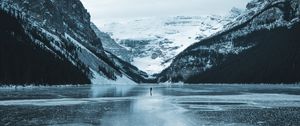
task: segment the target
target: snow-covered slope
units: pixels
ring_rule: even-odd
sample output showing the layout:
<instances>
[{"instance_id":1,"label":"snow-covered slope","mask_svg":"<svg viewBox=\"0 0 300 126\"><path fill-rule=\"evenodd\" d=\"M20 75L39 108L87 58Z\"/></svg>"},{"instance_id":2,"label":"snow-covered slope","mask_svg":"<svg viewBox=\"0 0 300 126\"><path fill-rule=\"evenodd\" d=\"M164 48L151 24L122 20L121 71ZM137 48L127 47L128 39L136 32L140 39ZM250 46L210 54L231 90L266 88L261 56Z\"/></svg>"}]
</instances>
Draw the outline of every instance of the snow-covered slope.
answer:
<instances>
[{"instance_id":1,"label":"snow-covered slope","mask_svg":"<svg viewBox=\"0 0 300 126\"><path fill-rule=\"evenodd\" d=\"M129 19L123 19L111 21L104 21L100 24L97 25L101 31L106 32L119 44L124 47L131 52L130 59L133 65L134 65L150 74L158 73L168 66L171 62L173 57L177 55L187 47L203 38L204 38L222 30L224 25L230 21L230 18L226 17L216 16L178 16L176 17L152 17Z\"/></svg>"},{"instance_id":2,"label":"snow-covered slope","mask_svg":"<svg viewBox=\"0 0 300 126\"><path fill-rule=\"evenodd\" d=\"M38 48L44 51L42 52L50 52L53 56L63 60L80 69L85 76L93 82L101 83L102 77L112 81L117 80L131 80L132 76L127 73L131 73L123 67L129 65L114 62L114 61L111 57L107 56L106 51L103 49L101 41L90 25L90 15L79 0L4 0L0 0L0 7L1 13L8 13L23 27L17 29L23 29L20 33L25 33L27 38L30 38L29 42L33 43L32 49ZM31 75L30 71L24 74L30 76L19 83L49 83L49 81L43 78L37 78L42 81L33 80L27 81ZM45 74L47 79L47 71L39 74ZM62 80L57 82L63 83L66 81ZM14 31L11 32L12 36L14 36ZM16 53L16 56L22 54ZM141 82L140 80L136 80L136 82ZM19 63L11 63L16 65ZM35 64L33 65L39 66L39 64ZM16 37L17 41L20 38ZM33 60L32 63L36 63ZM51 66L51 63L47 64ZM13 68L13 65L9 66ZM136 73L135 76L139 76ZM86 81L85 83L91 83ZM96 77L101 77L100 79ZM129 82L127 81L123 83Z\"/></svg>"},{"instance_id":3,"label":"snow-covered slope","mask_svg":"<svg viewBox=\"0 0 300 126\"><path fill-rule=\"evenodd\" d=\"M130 55L130 51L123 47L118 44L115 40L111 38L111 36L107 33L100 31L94 23L91 23L91 26L92 28L95 32L98 38L100 38L103 46L104 50L108 51L124 60L125 61L130 62L131 60L130 61L131 56Z\"/></svg>"},{"instance_id":4,"label":"snow-covered slope","mask_svg":"<svg viewBox=\"0 0 300 126\"><path fill-rule=\"evenodd\" d=\"M174 60L171 65L160 74L157 81L180 81L192 83L204 83L208 82L215 83L280 83L284 82L287 83L299 81L299 60L299 50L295 48L300 48L299 41L299 29L300 15L299 0L252 0L247 6L247 10L240 15L227 25L223 31L204 39L199 42L192 45L179 54Z\"/></svg>"}]
</instances>

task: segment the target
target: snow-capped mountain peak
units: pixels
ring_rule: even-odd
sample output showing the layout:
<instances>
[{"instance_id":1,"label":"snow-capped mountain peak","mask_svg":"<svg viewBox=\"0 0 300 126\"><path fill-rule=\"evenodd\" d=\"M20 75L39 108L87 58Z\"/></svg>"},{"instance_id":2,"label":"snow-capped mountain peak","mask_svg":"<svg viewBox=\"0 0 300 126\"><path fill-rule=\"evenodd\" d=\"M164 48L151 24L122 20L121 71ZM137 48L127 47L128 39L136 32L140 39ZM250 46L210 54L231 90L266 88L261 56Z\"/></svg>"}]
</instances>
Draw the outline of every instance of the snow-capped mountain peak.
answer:
<instances>
[{"instance_id":1,"label":"snow-capped mountain peak","mask_svg":"<svg viewBox=\"0 0 300 126\"><path fill-rule=\"evenodd\" d=\"M178 54L186 48L200 39L207 37L217 32L222 30L224 25L228 23L230 20L224 16L208 15L204 16L184 16L162 17L149 17L129 19L122 19L113 21L104 21L98 24L99 29L104 32L110 34L113 39L119 44L131 52L130 56L130 60L132 64L145 71L150 74L159 73L165 68L169 66L172 58Z\"/></svg>"}]
</instances>

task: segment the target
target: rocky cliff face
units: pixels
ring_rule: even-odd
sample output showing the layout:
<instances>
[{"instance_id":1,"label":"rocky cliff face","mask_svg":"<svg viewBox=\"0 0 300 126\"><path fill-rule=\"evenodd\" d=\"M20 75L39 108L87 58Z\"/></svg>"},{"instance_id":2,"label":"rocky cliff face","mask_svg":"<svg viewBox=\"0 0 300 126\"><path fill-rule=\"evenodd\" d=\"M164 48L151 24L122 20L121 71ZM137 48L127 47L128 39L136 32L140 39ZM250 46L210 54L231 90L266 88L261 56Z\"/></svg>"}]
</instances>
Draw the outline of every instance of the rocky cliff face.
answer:
<instances>
[{"instance_id":1,"label":"rocky cliff face","mask_svg":"<svg viewBox=\"0 0 300 126\"><path fill-rule=\"evenodd\" d=\"M296 76L297 76L300 70L297 64L299 61L299 52L290 46L300 47L298 42L300 38L296 35L299 29L299 0L286 0L282 1L278 0L271 0L267 1L263 0L254 0L247 5L247 11L243 12L240 16L226 26L226 30L199 42L189 47L177 56L170 66L161 73L158 77L158 81L174 81L176 82L181 81L189 83L203 83L207 82L220 83L271 83L294 82L300 81ZM282 51L280 55L276 52ZM286 60L285 57L291 57ZM278 54L278 56L273 55Z\"/></svg>"},{"instance_id":2,"label":"rocky cliff face","mask_svg":"<svg viewBox=\"0 0 300 126\"><path fill-rule=\"evenodd\" d=\"M95 24L91 23L91 26L92 28L95 32L97 36L97 37L101 39L104 50L105 50L112 53L113 54L117 56L123 60L129 62L131 62L130 58L131 60L130 53L132 53L125 48L121 46L113 39L111 37L109 34L99 30Z\"/></svg>"},{"instance_id":3,"label":"rocky cliff face","mask_svg":"<svg viewBox=\"0 0 300 126\"><path fill-rule=\"evenodd\" d=\"M33 44L32 48L42 48L45 52L49 52L54 56L64 60L76 67L84 67L84 75L90 79L94 83L101 83L101 80L107 79L110 80L117 80L121 78L133 78L126 74L127 71L122 70L120 65L115 63L111 58L107 56L102 46L101 40L98 37L90 25L90 16L79 0L38 0L40 1L32 0L2 0L0 3L1 11L6 12L16 18L24 30L23 31ZM36 82L33 79L32 82Z\"/></svg>"},{"instance_id":4,"label":"rocky cliff face","mask_svg":"<svg viewBox=\"0 0 300 126\"><path fill-rule=\"evenodd\" d=\"M101 50L101 43L99 39L97 39L96 35L93 31L90 26L90 16L86 9L83 6L79 0L42 0L38 1L32 0L2 0L2 7L9 9L13 9L21 14L25 18L30 21L31 21L32 25L36 25L54 33L63 35L68 33L72 37L86 43L90 43L97 47Z\"/></svg>"}]
</instances>

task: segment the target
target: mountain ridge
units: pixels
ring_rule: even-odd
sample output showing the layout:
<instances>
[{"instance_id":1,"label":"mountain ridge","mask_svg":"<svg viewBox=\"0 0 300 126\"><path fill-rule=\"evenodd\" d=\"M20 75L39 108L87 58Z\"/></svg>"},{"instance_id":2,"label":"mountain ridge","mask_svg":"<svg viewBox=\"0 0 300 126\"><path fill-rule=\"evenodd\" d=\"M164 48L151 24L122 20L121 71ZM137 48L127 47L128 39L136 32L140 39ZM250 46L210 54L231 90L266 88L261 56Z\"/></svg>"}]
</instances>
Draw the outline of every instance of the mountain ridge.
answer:
<instances>
[{"instance_id":1,"label":"mountain ridge","mask_svg":"<svg viewBox=\"0 0 300 126\"><path fill-rule=\"evenodd\" d=\"M252 1L259 7L254 7L249 10L251 14L250 15L246 14L244 19L248 19L241 23L226 30L222 32L205 39L199 42L194 44L178 55L174 61L169 68L165 69L158 77L158 81L161 82L169 81L176 82L181 81L189 83L202 83L211 82L222 83L222 79L223 77L224 83L228 82L233 83L240 83L243 81L238 81L239 78L247 78L246 74L243 76L238 76L237 72L233 67L231 68L235 70L227 70L237 74L232 74L231 81L225 81L226 74L209 74L210 76L208 80L203 79L203 80L200 79L203 73L207 73L213 69L218 69L220 70L227 67L224 64L228 58L233 59L230 57L239 57L240 54L243 54L249 50L256 47L260 43L260 39L254 40L255 36L246 36L249 34L255 34L256 30L258 32L265 29L272 31L272 30L277 31L276 28L280 29L280 27L289 27L294 29L293 32L297 31L297 28L294 27L299 20L299 4L297 0L285 1L273 1L269 3L265 4L261 3L266 1L255 0L257 1ZM269 81L264 81L267 77L258 81L251 80L251 77L244 81L244 83L263 83ZM295 38L295 34L290 34L290 38ZM271 32L260 32L266 35L271 33ZM259 10L255 13L252 13L253 11L251 9ZM288 82L283 79L282 82L278 81L277 83ZM291 14L287 15L293 18L286 18L286 14ZM290 80L295 82L300 80L294 79ZM274 39L269 38L269 40L265 39L265 41L270 41ZM292 62L297 62L296 58L295 60L289 60ZM252 61L256 61L254 57L252 57ZM279 6L278 8L282 8L283 5L283 9L275 9ZM296 50L293 52L297 54ZM214 78L217 81L213 81ZM252 42L249 40L253 40ZM271 74L270 72L267 74Z\"/></svg>"},{"instance_id":2,"label":"mountain ridge","mask_svg":"<svg viewBox=\"0 0 300 126\"><path fill-rule=\"evenodd\" d=\"M104 83L100 80L118 81L120 79L130 80L130 75L126 75L130 72L124 70L123 67L133 67L128 65L118 63L117 65L111 58L107 56L100 40L90 25L90 15L79 0L74 0L70 1L66 0L43 0L39 1L31 0L1 0L1 11L10 13L14 17L21 17L17 19L21 24L27 36L33 40L30 41L36 45L33 48L39 48L43 47L43 51L51 51L53 56L62 58L76 67L80 66L86 68L85 71L82 71L85 77L91 80L84 83ZM123 83L132 83L132 84L141 82L141 80L134 79L137 81L125 82ZM22 83L39 83L39 81L31 80L32 81ZM46 79L44 83L47 83Z\"/></svg>"}]
</instances>

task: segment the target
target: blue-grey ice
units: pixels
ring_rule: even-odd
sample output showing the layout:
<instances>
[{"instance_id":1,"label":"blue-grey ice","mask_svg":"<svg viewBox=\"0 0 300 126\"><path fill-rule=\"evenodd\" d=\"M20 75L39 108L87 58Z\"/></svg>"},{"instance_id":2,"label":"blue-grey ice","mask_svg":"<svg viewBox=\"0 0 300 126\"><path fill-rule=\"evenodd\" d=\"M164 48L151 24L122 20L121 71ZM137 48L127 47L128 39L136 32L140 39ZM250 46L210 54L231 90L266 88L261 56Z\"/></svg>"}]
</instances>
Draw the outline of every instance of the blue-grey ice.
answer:
<instances>
[{"instance_id":1,"label":"blue-grey ice","mask_svg":"<svg viewBox=\"0 0 300 126\"><path fill-rule=\"evenodd\" d=\"M0 114L0 125L91 125L114 126L188 126L211 125L235 125L239 126L258 125L299 125L300 105L300 89L299 85L175 85L171 86L157 85L95 85L89 86L84 86L50 87L28 88L0 88L0 112L6 114ZM150 88L153 88L152 97L150 93Z\"/></svg>"}]
</instances>

